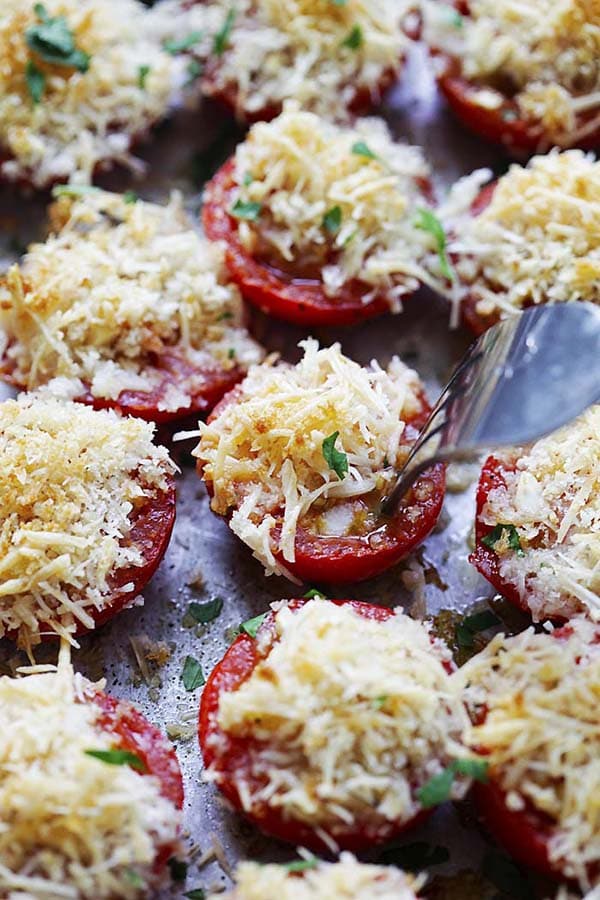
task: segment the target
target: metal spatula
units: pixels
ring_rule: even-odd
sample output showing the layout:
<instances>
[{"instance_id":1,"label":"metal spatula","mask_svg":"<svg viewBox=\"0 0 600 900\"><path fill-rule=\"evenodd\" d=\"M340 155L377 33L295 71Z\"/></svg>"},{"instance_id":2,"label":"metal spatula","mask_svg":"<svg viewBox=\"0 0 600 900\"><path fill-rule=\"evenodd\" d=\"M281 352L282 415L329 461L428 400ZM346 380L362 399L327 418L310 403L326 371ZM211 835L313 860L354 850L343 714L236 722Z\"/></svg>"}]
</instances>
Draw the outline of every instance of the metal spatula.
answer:
<instances>
[{"instance_id":1,"label":"metal spatula","mask_svg":"<svg viewBox=\"0 0 600 900\"><path fill-rule=\"evenodd\" d=\"M532 308L489 329L470 347L432 411L393 487L382 504L382 512L390 513L421 473L435 461L473 461L482 451L530 443L572 421L589 406L600 401L600 307L582 301Z\"/></svg>"}]
</instances>

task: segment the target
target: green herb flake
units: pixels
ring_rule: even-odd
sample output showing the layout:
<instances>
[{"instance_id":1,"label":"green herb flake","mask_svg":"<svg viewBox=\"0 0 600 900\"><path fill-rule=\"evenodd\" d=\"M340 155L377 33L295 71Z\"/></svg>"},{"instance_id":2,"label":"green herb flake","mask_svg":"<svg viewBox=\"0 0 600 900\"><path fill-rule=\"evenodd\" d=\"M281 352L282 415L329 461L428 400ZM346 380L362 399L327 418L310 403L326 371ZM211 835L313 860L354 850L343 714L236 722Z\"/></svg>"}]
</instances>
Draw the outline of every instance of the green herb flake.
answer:
<instances>
[{"instance_id":1,"label":"green herb flake","mask_svg":"<svg viewBox=\"0 0 600 900\"><path fill-rule=\"evenodd\" d=\"M323 217L322 226L329 234L333 235L337 233L340 229L342 221L342 211L340 207L336 205L327 211Z\"/></svg>"},{"instance_id":2,"label":"green herb flake","mask_svg":"<svg viewBox=\"0 0 600 900\"><path fill-rule=\"evenodd\" d=\"M129 205L135 204L139 199L137 194L133 190L129 190L124 192L122 198L125 203Z\"/></svg>"},{"instance_id":3,"label":"green herb flake","mask_svg":"<svg viewBox=\"0 0 600 900\"><path fill-rule=\"evenodd\" d=\"M188 864L185 862L174 857L171 857L167 863L170 871L171 879L176 882L182 883L186 880L188 869Z\"/></svg>"},{"instance_id":4,"label":"green herb flake","mask_svg":"<svg viewBox=\"0 0 600 900\"><path fill-rule=\"evenodd\" d=\"M183 896L189 900L205 900L206 894L203 888L197 888L183 894Z\"/></svg>"},{"instance_id":5,"label":"green herb flake","mask_svg":"<svg viewBox=\"0 0 600 900\"><path fill-rule=\"evenodd\" d=\"M447 241L445 232L442 224L436 215L430 210L422 207L417 210L417 218L415 222L416 227L431 234L435 241L440 263L440 267L443 275L450 281L454 281L456 277L447 253Z\"/></svg>"},{"instance_id":6,"label":"green herb flake","mask_svg":"<svg viewBox=\"0 0 600 900\"><path fill-rule=\"evenodd\" d=\"M330 0L330 3L331 1L333 5L340 7L346 6L347 4L347 0Z\"/></svg>"},{"instance_id":7,"label":"green herb flake","mask_svg":"<svg viewBox=\"0 0 600 900\"><path fill-rule=\"evenodd\" d=\"M186 656L182 671L182 680L186 691L190 692L194 691L199 687L205 684L205 679L201 665L196 659L190 656Z\"/></svg>"},{"instance_id":8,"label":"green herb flake","mask_svg":"<svg viewBox=\"0 0 600 900\"><path fill-rule=\"evenodd\" d=\"M142 877L139 872L131 868L124 869L124 874L128 882L134 887L140 889L144 887L145 885L144 879Z\"/></svg>"},{"instance_id":9,"label":"green herb flake","mask_svg":"<svg viewBox=\"0 0 600 900\"><path fill-rule=\"evenodd\" d=\"M141 65L138 69L138 85L141 90L145 90L147 78L150 73L151 69L150 65Z\"/></svg>"},{"instance_id":10,"label":"green herb flake","mask_svg":"<svg viewBox=\"0 0 600 900\"><path fill-rule=\"evenodd\" d=\"M341 46L354 50L359 49L363 43L363 34L362 29L359 25L355 25L346 37L342 42Z\"/></svg>"},{"instance_id":11,"label":"green herb flake","mask_svg":"<svg viewBox=\"0 0 600 900\"><path fill-rule=\"evenodd\" d=\"M26 65L25 76L28 91L34 105L39 104L45 91L46 83L46 76L30 59Z\"/></svg>"},{"instance_id":12,"label":"green herb flake","mask_svg":"<svg viewBox=\"0 0 600 900\"><path fill-rule=\"evenodd\" d=\"M304 599L312 599L316 598L327 599L323 593L317 589L314 588L307 591L303 596Z\"/></svg>"},{"instance_id":13,"label":"green herb flake","mask_svg":"<svg viewBox=\"0 0 600 900\"><path fill-rule=\"evenodd\" d=\"M253 638L256 638L258 630L266 618L269 613L264 613L243 622L239 627L240 633L244 633Z\"/></svg>"},{"instance_id":14,"label":"green herb flake","mask_svg":"<svg viewBox=\"0 0 600 900\"><path fill-rule=\"evenodd\" d=\"M238 198L234 205L230 209L230 213L234 218L250 221L256 221L260 216L262 209L262 204L255 202L245 202Z\"/></svg>"},{"instance_id":15,"label":"green herb flake","mask_svg":"<svg viewBox=\"0 0 600 900\"><path fill-rule=\"evenodd\" d=\"M248 172L244 174L242 182L244 186L249 186L254 180L254 176L250 173Z\"/></svg>"},{"instance_id":16,"label":"green herb flake","mask_svg":"<svg viewBox=\"0 0 600 900\"><path fill-rule=\"evenodd\" d=\"M219 32L215 36L213 46L213 52L218 56L222 56L229 42L231 31L235 20L236 14L235 9L230 9L223 25Z\"/></svg>"},{"instance_id":17,"label":"green herb flake","mask_svg":"<svg viewBox=\"0 0 600 900\"><path fill-rule=\"evenodd\" d=\"M231 360L235 359L236 355L236 353L235 348L229 348L228 351L227 355L229 360Z\"/></svg>"},{"instance_id":18,"label":"green herb flake","mask_svg":"<svg viewBox=\"0 0 600 900\"><path fill-rule=\"evenodd\" d=\"M193 602L189 604L184 621L191 620L192 625L197 624L206 624L212 621L220 615L223 607L223 599L220 597L216 597L209 601L204 603Z\"/></svg>"},{"instance_id":19,"label":"green herb flake","mask_svg":"<svg viewBox=\"0 0 600 900\"><path fill-rule=\"evenodd\" d=\"M145 771L146 767L142 759L136 754L127 750L117 749L103 750L89 749L84 751L85 754L102 762L109 765L120 766L127 765L139 771Z\"/></svg>"},{"instance_id":20,"label":"green herb flake","mask_svg":"<svg viewBox=\"0 0 600 900\"><path fill-rule=\"evenodd\" d=\"M175 39L165 40L163 44L163 49L171 55L175 56L192 48L201 40L203 35L201 31L193 31L188 35L179 39Z\"/></svg>"},{"instance_id":21,"label":"green herb flake","mask_svg":"<svg viewBox=\"0 0 600 900\"><path fill-rule=\"evenodd\" d=\"M39 2L33 7L39 22L25 30L25 40L28 47L44 61L54 65L77 69L82 73L88 71L90 60L90 56L76 46L74 35L64 16L50 17L44 5Z\"/></svg>"},{"instance_id":22,"label":"green herb flake","mask_svg":"<svg viewBox=\"0 0 600 900\"><path fill-rule=\"evenodd\" d=\"M297 873L316 868L320 861L315 857L310 857L306 859L296 860L282 865L281 867L290 873Z\"/></svg>"},{"instance_id":23,"label":"green herb flake","mask_svg":"<svg viewBox=\"0 0 600 900\"><path fill-rule=\"evenodd\" d=\"M490 610L484 610L466 617L455 626L455 636L459 647L463 649L473 649L475 641L475 636L480 633L501 624L500 619Z\"/></svg>"},{"instance_id":24,"label":"green herb flake","mask_svg":"<svg viewBox=\"0 0 600 900\"><path fill-rule=\"evenodd\" d=\"M438 845L432 846L424 841L418 841L402 846L389 849L382 854L381 861L387 864L392 864L412 872L420 872L434 866L443 864L449 861L450 854L446 847Z\"/></svg>"},{"instance_id":25,"label":"green herb flake","mask_svg":"<svg viewBox=\"0 0 600 900\"><path fill-rule=\"evenodd\" d=\"M56 199L62 196L74 197L78 197L99 192L101 190L97 187L92 185L82 184L67 184L63 185L57 185L52 188L52 196Z\"/></svg>"},{"instance_id":26,"label":"green herb flake","mask_svg":"<svg viewBox=\"0 0 600 900\"><path fill-rule=\"evenodd\" d=\"M476 757L453 760L451 767L456 774L460 774L482 783L488 782L488 771L489 765L487 761Z\"/></svg>"},{"instance_id":27,"label":"green herb flake","mask_svg":"<svg viewBox=\"0 0 600 900\"><path fill-rule=\"evenodd\" d=\"M191 59L186 68L187 79L185 85L187 87L194 83L202 74L203 70L203 67L199 60L195 59Z\"/></svg>"},{"instance_id":28,"label":"green herb flake","mask_svg":"<svg viewBox=\"0 0 600 900\"><path fill-rule=\"evenodd\" d=\"M373 152L365 142L361 141L358 141L353 144L351 152L356 155L369 159L377 159L377 155Z\"/></svg>"},{"instance_id":29,"label":"green herb flake","mask_svg":"<svg viewBox=\"0 0 600 900\"><path fill-rule=\"evenodd\" d=\"M504 534L506 531L508 548L514 551L520 558L526 555L521 545L517 529L514 525L510 524L498 523L486 536L481 539L481 543L491 549L495 551L495 545L504 539Z\"/></svg>"},{"instance_id":30,"label":"green herb flake","mask_svg":"<svg viewBox=\"0 0 600 900\"><path fill-rule=\"evenodd\" d=\"M461 29L464 24L464 18L459 11L454 9L450 8L447 10L448 24L457 29Z\"/></svg>"},{"instance_id":31,"label":"green herb flake","mask_svg":"<svg viewBox=\"0 0 600 900\"><path fill-rule=\"evenodd\" d=\"M232 312L230 311L225 311L221 313L220 313L218 317L217 318L217 322L220 322L230 320L234 317Z\"/></svg>"},{"instance_id":32,"label":"green herb flake","mask_svg":"<svg viewBox=\"0 0 600 900\"><path fill-rule=\"evenodd\" d=\"M378 710L382 709L388 699L388 695L382 695L373 699L373 706Z\"/></svg>"},{"instance_id":33,"label":"green herb flake","mask_svg":"<svg viewBox=\"0 0 600 900\"><path fill-rule=\"evenodd\" d=\"M325 460L331 470L335 471L339 478L343 480L348 471L348 461L346 453L342 451L338 451L335 447L335 443L339 435L339 431L336 431L322 441L322 453Z\"/></svg>"},{"instance_id":34,"label":"green herb flake","mask_svg":"<svg viewBox=\"0 0 600 900\"><path fill-rule=\"evenodd\" d=\"M487 781L487 773L488 765L486 761L476 758L454 759L443 771L434 776L418 790L417 797L423 808L428 809L439 805L450 799L455 775L460 774L481 782Z\"/></svg>"}]
</instances>

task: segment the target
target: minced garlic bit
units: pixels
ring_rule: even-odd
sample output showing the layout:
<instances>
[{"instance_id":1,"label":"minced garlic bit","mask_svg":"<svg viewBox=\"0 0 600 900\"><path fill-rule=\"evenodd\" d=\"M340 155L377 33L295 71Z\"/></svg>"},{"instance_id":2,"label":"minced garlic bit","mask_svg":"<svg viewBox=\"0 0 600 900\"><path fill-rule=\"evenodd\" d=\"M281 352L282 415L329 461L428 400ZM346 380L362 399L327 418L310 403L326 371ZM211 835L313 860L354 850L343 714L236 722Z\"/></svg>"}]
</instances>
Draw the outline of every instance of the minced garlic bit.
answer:
<instances>
[{"instance_id":1,"label":"minced garlic bit","mask_svg":"<svg viewBox=\"0 0 600 900\"><path fill-rule=\"evenodd\" d=\"M234 93L238 114L242 117L262 114L266 110L277 109L287 99L296 99L303 107L332 118L347 119L350 107L357 98L378 101L383 83L400 71L408 42L402 28L404 17L415 4L409 0L346 0L342 3L325 0L239 0L233 5L227 0L213 0L207 7L207 31L214 37L210 47L212 58L204 89L209 93Z\"/></svg>"},{"instance_id":2,"label":"minced garlic bit","mask_svg":"<svg viewBox=\"0 0 600 900\"><path fill-rule=\"evenodd\" d=\"M142 165L130 155L131 145L168 112L173 94L185 81L185 60L163 51L158 34L150 22L150 13L134 0L46 0L41 6L48 19L63 18L78 50L90 58L82 70L73 65L52 63L28 44L26 32L43 21L31 0L3 0L0 12L0 151L0 175L14 181L28 181L40 189L55 181L90 182L97 166L113 162L134 166Z\"/></svg>"},{"instance_id":3,"label":"minced garlic bit","mask_svg":"<svg viewBox=\"0 0 600 900\"><path fill-rule=\"evenodd\" d=\"M515 637L500 635L452 677L467 687L465 696L476 712L483 707L487 712L484 722L468 729L466 741L474 749L485 751L490 775L506 792L509 808L519 810L529 804L556 824L549 842L549 858L567 876L578 880L584 889L590 889L589 879L600 863L600 836L598 802L600 794L600 719L598 703L600 692L600 648L598 627L584 618L572 619L565 630L569 636L560 640L547 633L536 634L532 628Z\"/></svg>"},{"instance_id":4,"label":"minced garlic bit","mask_svg":"<svg viewBox=\"0 0 600 900\"><path fill-rule=\"evenodd\" d=\"M42 633L55 632L69 638L79 624L89 629L94 626L93 612L102 610L111 598L110 577L119 569L144 565L143 547L128 544L131 513L141 504L168 488L168 475L176 470L165 449L152 444L153 426L140 420L119 417L113 411L96 411L40 393L0 403L0 636L15 631L21 644L26 647L39 642Z\"/></svg>"},{"instance_id":5,"label":"minced garlic bit","mask_svg":"<svg viewBox=\"0 0 600 900\"><path fill-rule=\"evenodd\" d=\"M425 41L460 61L463 76L482 88L473 98L487 108L499 108L507 95L517 104L519 115L542 126L550 142L568 147L600 127L600 7L589 0L469 0L469 16L459 16L450 0L423 0L425 23ZM578 119L583 113L590 116L584 125Z\"/></svg>"},{"instance_id":6,"label":"minced garlic bit","mask_svg":"<svg viewBox=\"0 0 600 900\"><path fill-rule=\"evenodd\" d=\"M296 526L311 512L311 528L323 534L352 534L355 517L351 503L342 503L383 489L393 476L392 466L401 459L405 420L420 410L418 375L394 356L386 372L375 362L366 368L342 355L339 343L321 350L313 339L300 342L305 354L297 365L267 363L252 367L240 387L239 398L209 424L199 423L201 439L194 453L214 494L211 504L214 511L225 516L231 510L230 528L247 544L269 572L286 573L273 554L280 548L285 560L294 561ZM345 455L349 471L341 478L327 460L322 443L338 431L334 451ZM279 520L283 523L279 546L275 547L271 532Z\"/></svg>"},{"instance_id":7,"label":"minced garlic bit","mask_svg":"<svg viewBox=\"0 0 600 900\"><path fill-rule=\"evenodd\" d=\"M90 700L96 688L62 662L55 673L29 675L23 678L0 677L0 718L4 724L0 738L0 806L3 812L0 833L0 895L11 898L64 898L68 900L111 900L116 897L126 900L147 896L157 883L154 865L158 849L176 842L180 816L174 805L161 795L159 782L154 776L143 774L128 765L110 765L86 754L87 750L110 750L119 742L96 723L99 711Z\"/></svg>"},{"instance_id":8,"label":"minced garlic bit","mask_svg":"<svg viewBox=\"0 0 600 900\"><path fill-rule=\"evenodd\" d=\"M52 389L75 399L89 390L94 397L117 400L122 390L149 391L159 388L158 410L185 410L213 373L259 362L263 353L242 326L242 303L238 290L227 281L221 247L204 240L192 227L176 194L165 207L94 189L79 196L63 195L50 209L51 234L45 243L32 245L21 266L14 266L0 284L0 337L6 341L5 367L17 382L30 389L58 378ZM165 390L161 356L180 358L189 370Z\"/></svg>"},{"instance_id":9,"label":"minced garlic bit","mask_svg":"<svg viewBox=\"0 0 600 900\"><path fill-rule=\"evenodd\" d=\"M284 605L275 614L276 638L269 633L258 637L259 662L248 679L234 691L221 693L217 723L228 736L251 738L259 743L250 745L252 784L247 780L247 770L231 773L246 811L266 803L334 838L340 829L367 823L383 830L392 823L411 819L420 810L416 789L443 770L453 757L461 755L460 735L467 722L465 710L444 666L450 659L449 651L441 642L432 640L426 627L397 610L391 618L381 621L363 618L350 606L315 598L295 611ZM466 789L464 781L456 781L451 796L461 797ZM218 763L206 772L207 779L219 781ZM222 741L219 733L212 740Z\"/></svg>"},{"instance_id":10,"label":"minced garlic bit","mask_svg":"<svg viewBox=\"0 0 600 900\"><path fill-rule=\"evenodd\" d=\"M474 217L467 206L444 219L453 236L450 247L457 260L455 264L463 296L467 294L476 299L476 310L483 317L496 316L507 317L533 304L582 300L600 303L600 235L597 224L600 214L600 162L578 150L573 150L534 157L525 168L515 164L499 179L490 203L483 212Z\"/></svg>"},{"instance_id":11,"label":"minced garlic bit","mask_svg":"<svg viewBox=\"0 0 600 900\"><path fill-rule=\"evenodd\" d=\"M416 892L422 884L422 879L416 879L391 866L380 866L361 863L351 853L343 853L337 862L331 863L320 861L312 867L310 860L301 877L284 865L261 865L251 862L243 862L237 867L234 890L226 895L210 895L208 900L416 900Z\"/></svg>"},{"instance_id":12,"label":"minced garlic bit","mask_svg":"<svg viewBox=\"0 0 600 900\"><path fill-rule=\"evenodd\" d=\"M238 185L237 202L259 204L259 213L253 221L240 220L239 236L248 253L262 255L301 271L308 265L319 269L326 291L333 299L342 286L356 279L372 291L365 294L365 304L383 292L394 311L400 311L402 297L415 291L421 281L436 287L443 281L435 238L420 225L421 210L428 206L421 189L431 173L419 148L395 143L384 121L375 118L359 120L351 127L339 127L289 102L280 116L270 123L257 123L236 150L234 177Z\"/></svg>"},{"instance_id":13,"label":"minced garlic bit","mask_svg":"<svg viewBox=\"0 0 600 900\"><path fill-rule=\"evenodd\" d=\"M567 618L582 611L600 620L600 406L593 406L574 423L526 448L495 455L512 467L516 463L515 471L506 473L506 488L499 487L491 491L482 512L483 521L490 526L503 524L515 526L522 552L509 546L505 538L507 529L494 549L500 555L499 570L502 578L516 585L520 594L526 601L535 620L556 616Z\"/></svg>"}]
</instances>

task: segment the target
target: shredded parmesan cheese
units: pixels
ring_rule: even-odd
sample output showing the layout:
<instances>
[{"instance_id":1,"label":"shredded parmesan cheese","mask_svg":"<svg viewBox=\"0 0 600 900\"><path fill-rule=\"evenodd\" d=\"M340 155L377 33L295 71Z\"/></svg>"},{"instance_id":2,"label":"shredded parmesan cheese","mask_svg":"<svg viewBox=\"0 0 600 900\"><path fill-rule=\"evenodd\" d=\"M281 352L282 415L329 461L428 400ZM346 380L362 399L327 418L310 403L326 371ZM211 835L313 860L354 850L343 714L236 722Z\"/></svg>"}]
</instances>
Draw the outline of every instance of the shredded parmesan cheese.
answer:
<instances>
[{"instance_id":1,"label":"shredded parmesan cheese","mask_svg":"<svg viewBox=\"0 0 600 900\"><path fill-rule=\"evenodd\" d=\"M0 285L0 327L6 342L5 366L16 381L30 389L58 378L52 388L73 398L89 392L96 398L117 400L122 390L157 392L157 409L173 412L189 408L193 398L214 375L260 361L263 352L242 327L242 303L237 289L227 281L221 247L206 241L192 229L176 194L167 207L139 201L129 202L119 195L95 190L78 197L63 196L50 208L52 234L45 243L32 245L21 266L14 266ZM165 372L160 360L176 357L187 369L164 389Z\"/></svg>"},{"instance_id":2,"label":"shredded parmesan cheese","mask_svg":"<svg viewBox=\"0 0 600 900\"><path fill-rule=\"evenodd\" d=\"M383 294L394 311L400 311L402 298L414 292L422 281L434 288L444 284L434 236L419 226L419 210L427 206L422 187L429 180L430 170L419 148L395 143L384 121L375 118L359 120L350 128L336 126L312 113L300 110L295 103L287 103L282 114L275 121L254 125L245 141L238 145L235 156L234 179L239 187L234 196L237 202L259 204L260 212L255 221L239 221L239 237L247 252L267 257L297 273L317 271L327 294L334 298L343 286L356 280L366 289L364 304ZM339 227L326 227L328 211L339 210Z\"/></svg>"},{"instance_id":3,"label":"shredded parmesan cheese","mask_svg":"<svg viewBox=\"0 0 600 900\"><path fill-rule=\"evenodd\" d=\"M74 68L48 63L28 47L24 33L38 21L31 0L3 0L0 19L0 147L8 159L0 164L0 173L5 179L30 182L40 189L56 181L90 182L97 166L115 162L138 168L143 165L130 154L131 145L168 112L173 93L185 81L185 61L163 51L154 29L149 28L149 13L135 0L46 0L44 5L49 16L64 16L79 48L90 56L88 71L81 72ZM30 94L27 78L28 65L33 65L45 78L43 95L37 104Z\"/></svg>"},{"instance_id":4,"label":"shredded parmesan cheese","mask_svg":"<svg viewBox=\"0 0 600 900\"><path fill-rule=\"evenodd\" d=\"M143 547L128 543L131 513L145 501L168 488L168 474L176 470L165 449L152 445L153 426L139 420L119 417L111 411L99 412L40 393L0 403L0 637L15 632L23 647L38 643L43 633L54 632L71 639L76 627L94 628L93 613L103 610L111 598L110 577L120 569L144 565Z\"/></svg>"},{"instance_id":5,"label":"shredded parmesan cheese","mask_svg":"<svg viewBox=\"0 0 600 900\"><path fill-rule=\"evenodd\" d=\"M226 895L210 895L209 900L299 900L416 900L416 892L423 882L392 867L371 865L359 862L350 853L343 853L336 863L319 862L314 868L306 868L301 877L280 865L261 865L251 862L240 863L236 872L236 888Z\"/></svg>"},{"instance_id":6,"label":"shredded parmesan cheese","mask_svg":"<svg viewBox=\"0 0 600 900\"><path fill-rule=\"evenodd\" d=\"M500 635L452 677L467 686L466 697L476 713L482 706L486 711L485 721L467 730L466 741L473 749L483 750L490 765L490 777L499 783L506 795L508 808L519 810L530 806L555 823L549 842L549 859L568 877L577 879L584 890L592 887L589 879L597 877L600 860L600 721L598 702L600 691L600 647L598 626L581 618L572 620L566 630L570 637L560 640L547 633L535 634L532 628L511 639Z\"/></svg>"},{"instance_id":7,"label":"shredded parmesan cheese","mask_svg":"<svg viewBox=\"0 0 600 900\"><path fill-rule=\"evenodd\" d=\"M205 92L233 94L239 116L260 116L273 109L277 110L286 99L295 99L304 107L332 118L347 119L353 103L358 99L379 101L382 87L400 70L408 42L402 29L403 19L414 4L408 0L347 0L343 4L326 0L237 0L234 6L227 0L215 0L207 7L207 31L218 40L206 48L214 53L205 85ZM234 17L222 48L217 44L232 10Z\"/></svg>"},{"instance_id":8,"label":"shredded parmesan cheese","mask_svg":"<svg viewBox=\"0 0 600 900\"><path fill-rule=\"evenodd\" d=\"M482 519L487 525L506 524L515 525L523 552L521 556L500 540L495 549L500 556L499 569L502 578L516 585L520 595L525 599L535 620L558 615L567 618L582 611L600 621L600 405L591 408L574 423L539 441L530 448L512 450L498 456L515 470L506 474L506 486L492 490L482 511Z\"/></svg>"},{"instance_id":9,"label":"shredded parmesan cheese","mask_svg":"<svg viewBox=\"0 0 600 900\"><path fill-rule=\"evenodd\" d=\"M341 607L325 599L313 599L295 611L284 605L275 613L276 635L259 635L258 648L260 659L249 678L235 690L221 693L217 722L228 737L248 739L249 768L230 772L246 811L265 803L333 838L341 829L368 824L383 831L393 823L411 820L420 810L415 790L444 769L453 757L461 754L460 735L468 720L458 693L453 690L444 665L451 657L444 644L432 640L426 627L398 611L386 621L367 620L347 605ZM451 796L461 797L467 788L464 781L456 781ZM214 763L205 777L218 782L221 774ZM224 739L217 731L214 742Z\"/></svg>"},{"instance_id":10,"label":"shredded parmesan cheese","mask_svg":"<svg viewBox=\"0 0 600 900\"><path fill-rule=\"evenodd\" d=\"M490 203L481 213L474 217L467 206L461 211L455 208L454 215L445 216L448 228L455 236L451 243L463 294L475 299L477 312L483 317L512 315L533 304L582 300L600 304L600 163L577 149L534 157L526 167L515 165L499 179Z\"/></svg>"},{"instance_id":11,"label":"shredded parmesan cheese","mask_svg":"<svg viewBox=\"0 0 600 900\"><path fill-rule=\"evenodd\" d=\"M600 127L600 7L595 0L469 0L469 15L460 17L449 1L424 0L425 39L430 45L442 50L461 63L463 76L481 88L471 98L486 108L499 108L507 95L515 102L522 117L542 126L550 142L563 146L571 145ZM581 122L582 113L587 115L586 122Z\"/></svg>"},{"instance_id":12,"label":"shredded parmesan cheese","mask_svg":"<svg viewBox=\"0 0 600 900\"><path fill-rule=\"evenodd\" d=\"M0 830L0 894L8 900L108 900L118 897L128 900L149 895L158 880L153 868L158 849L176 842L180 815L171 802L161 795L159 780L125 765L110 765L87 755L86 750L111 750L118 742L96 723L99 711L89 699L96 688L62 662L54 673L29 675L24 678L0 677L0 718L5 725L0 736L0 806L3 815Z\"/></svg>"},{"instance_id":13,"label":"shredded parmesan cheese","mask_svg":"<svg viewBox=\"0 0 600 900\"><path fill-rule=\"evenodd\" d=\"M357 509L351 504L377 491L379 496L394 474L391 467L402 458L405 421L421 409L419 376L394 357L386 373L375 361L367 369L342 355L339 343L322 350L314 339L301 342L305 357L295 366L267 363L251 368L239 391L239 401L230 404L211 424L199 423L201 439L194 453L212 490L212 509L223 516L231 512L230 527L254 552L269 573L286 571L273 555L280 549L285 560L294 561L296 529L311 514L310 528L324 534L348 534L355 533ZM323 452L323 441L338 430L337 446L346 454L349 469L343 480L329 467ZM272 531L280 521L283 528L276 547Z\"/></svg>"}]
</instances>

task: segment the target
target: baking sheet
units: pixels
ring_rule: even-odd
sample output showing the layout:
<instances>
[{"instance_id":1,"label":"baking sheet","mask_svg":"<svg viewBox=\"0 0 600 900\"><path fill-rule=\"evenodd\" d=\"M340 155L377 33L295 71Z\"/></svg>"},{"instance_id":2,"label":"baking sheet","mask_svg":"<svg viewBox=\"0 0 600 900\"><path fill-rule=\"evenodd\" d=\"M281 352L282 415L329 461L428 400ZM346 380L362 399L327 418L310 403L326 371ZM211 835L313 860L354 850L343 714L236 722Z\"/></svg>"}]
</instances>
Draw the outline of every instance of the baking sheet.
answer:
<instances>
[{"instance_id":1,"label":"baking sheet","mask_svg":"<svg viewBox=\"0 0 600 900\"><path fill-rule=\"evenodd\" d=\"M84 638L74 656L74 665L92 678L106 677L108 692L136 702L151 721L173 734L186 783L185 827L193 853L186 884L165 892L163 897L180 897L193 888L225 888L230 882L218 861L202 861L217 840L231 866L241 857L273 862L293 857L293 850L265 839L221 803L214 787L200 783L201 760L194 731L200 692L186 693L181 682L182 663L188 654L200 660L206 676L228 646L234 628L244 620L264 611L270 602L298 593L286 579L264 576L262 567L209 509L206 494L188 455L193 442L176 447L175 455L182 469L178 484L177 520L171 544L160 569L145 593L145 606L127 610L98 632ZM359 598L391 606L402 605L417 614L434 613L443 608L463 610L493 592L467 561L474 508L474 483L466 489L448 493L439 526L415 555L382 577L349 589L329 592L331 596ZM340 339L344 352L364 364L375 356L384 366L394 352L420 372L433 399L471 340L466 331L448 331L448 311L444 302L425 290L407 302L404 314L364 323L359 328L317 329L312 332L323 344ZM137 182L121 171L103 179L103 185L116 190L132 189L145 199L164 200L173 188L183 191L187 208L196 216L201 200L201 183L232 148L240 135L223 114L211 106L195 112L182 110L160 128L141 154L148 164L148 178ZM415 48L408 70L389 100L384 114L397 138L422 145L431 163L439 193L459 176L483 165L502 171L507 162L461 130L439 101L431 75L431 68L420 48ZM479 868L485 844L464 808L460 816L449 806L437 811L428 825L409 835L403 843L422 841L448 848L451 861L432 870L435 875ZM32 239L43 235L47 197L24 197L5 189L0 197L0 267L4 267ZM254 333L270 349L293 361L298 356L297 341L307 334L300 329L268 321L258 313L253 318ZM436 897L498 896L498 890L476 883L471 894L470 877L465 874L449 886L440 881ZM186 611L191 602L205 603L217 598L223 601L222 613L208 625L191 627ZM9 664L16 656L13 645L0 642L0 663ZM450 486L476 473L463 471L450 471ZM46 645L38 653L39 659L52 660L54 650ZM145 656L149 655L170 656L163 666Z\"/></svg>"}]
</instances>

